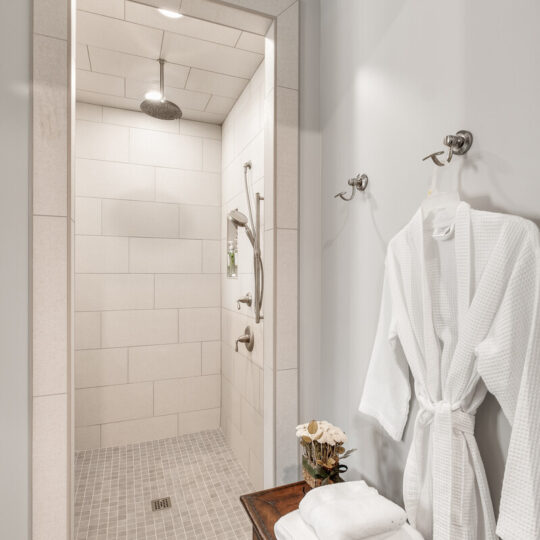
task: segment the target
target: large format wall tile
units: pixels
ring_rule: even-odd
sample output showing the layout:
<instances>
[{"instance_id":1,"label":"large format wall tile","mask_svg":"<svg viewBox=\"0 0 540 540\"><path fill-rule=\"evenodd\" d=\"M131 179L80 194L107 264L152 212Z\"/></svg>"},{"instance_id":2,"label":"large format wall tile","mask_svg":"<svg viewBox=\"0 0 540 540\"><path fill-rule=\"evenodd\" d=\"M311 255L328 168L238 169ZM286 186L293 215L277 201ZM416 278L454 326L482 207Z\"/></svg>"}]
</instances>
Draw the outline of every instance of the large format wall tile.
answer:
<instances>
[{"instance_id":1,"label":"large format wall tile","mask_svg":"<svg viewBox=\"0 0 540 540\"><path fill-rule=\"evenodd\" d=\"M32 527L34 532L33 538L40 540L69 540L66 519L70 505L68 488L70 484L68 462L68 447L66 443L68 436L68 403L66 394L39 397L34 397L33 404L33 450L32 477L33 519Z\"/></svg>"},{"instance_id":2,"label":"large format wall tile","mask_svg":"<svg viewBox=\"0 0 540 540\"><path fill-rule=\"evenodd\" d=\"M117 347L174 343L178 341L178 312L174 310L130 310L126 311L107 311L101 313L101 341L103 347Z\"/></svg>"},{"instance_id":3,"label":"large format wall tile","mask_svg":"<svg viewBox=\"0 0 540 540\"><path fill-rule=\"evenodd\" d=\"M150 202L105 200L102 203L102 230L104 235L121 236L148 237L173 238L178 237L178 208L174 205Z\"/></svg>"},{"instance_id":4,"label":"large format wall tile","mask_svg":"<svg viewBox=\"0 0 540 540\"><path fill-rule=\"evenodd\" d=\"M220 308L193 309L179 309L179 326L180 342L209 341L215 341L220 339Z\"/></svg>"},{"instance_id":5,"label":"large format wall tile","mask_svg":"<svg viewBox=\"0 0 540 540\"><path fill-rule=\"evenodd\" d=\"M76 452L84 450L100 448L100 425L94 425L90 426L75 427L75 450Z\"/></svg>"},{"instance_id":6,"label":"large format wall tile","mask_svg":"<svg viewBox=\"0 0 540 540\"><path fill-rule=\"evenodd\" d=\"M149 116L136 111L107 107L103 107L103 122L113 124L158 131L164 131L172 133L179 133L179 121L163 121Z\"/></svg>"},{"instance_id":7,"label":"large format wall tile","mask_svg":"<svg viewBox=\"0 0 540 540\"><path fill-rule=\"evenodd\" d=\"M98 312L81 312L75 314L74 326L75 330L75 350L90 349L98 349L101 345L101 314Z\"/></svg>"},{"instance_id":8,"label":"large format wall tile","mask_svg":"<svg viewBox=\"0 0 540 540\"><path fill-rule=\"evenodd\" d=\"M75 310L80 311L93 311L149 309L154 308L154 276L147 274L78 274L75 278Z\"/></svg>"},{"instance_id":9,"label":"large format wall tile","mask_svg":"<svg viewBox=\"0 0 540 540\"><path fill-rule=\"evenodd\" d=\"M220 273L221 269L221 241L217 240L203 240L203 252L202 257L203 273Z\"/></svg>"},{"instance_id":10,"label":"large format wall tile","mask_svg":"<svg viewBox=\"0 0 540 540\"><path fill-rule=\"evenodd\" d=\"M220 303L220 276L216 274L164 274L155 276L155 308L189 308L212 307L219 307Z\"/></svg>"},{"instance_id":11,"label":"large format wall tile","mask_svg":"<svg viewBox=\"0 0 540 540\"><path fill-rule=\"evenodd\" d=\"M299 57L299 2L295 2L292 6L278 16L277 45L277 51L287 51L287 54L280 54L277 64L276 82L278 86L295 89L298 89Z\"/></svg>"},{"instance_id":12,"label":"large format wall tile","mask_svg":"<svg viewBox=\"0 0 540 540\"><path fill-rule=\"evenodd\" d=\"M129 246L129 268L130 272L148 273L196 273L201 272L202 265L201 242L196 240L155 239L131 238Z\"/></svg>"},{"instance_id":13,"label":"large format wall tile","mask_svg":"<svg viewBox=\"0 0 540 540\"><path fill-rule=\"evenodd\" d=\"M277 369L291 369L297 367L297 349L298 345L297 328L298 295L297 284L298 269L295 263L297 259L297 230L284 230L278 229L277 238L277 275L276 286L279 292L276 302L276 347Z\"/></svg>"},{"instance_id":14,"label":"large format wall tile","mask_svg":"<svg viewBox=\"0 0 540 540\"><path fill-rule=\"evenodd\" d=\"M196 433L202 431L216 429L220 427L220 407L216 408L189 412L179 413L178 418L178 435L182 435L192 433Z\"/></svg>"},{"instance_id":15,"label":"large format wall tile","mask_svg":"<svg viewBox=\"0 0 540 540\"><path fill-rule=\"evenodd\" d=\"M220 175L215 173L164 168L156 168L156 200L166 202L197 205L215 206L219 206L221 201L221 196Z\"/></svg>"},{"instance_id":16,"label":"large format wall tile","mask_svg":"<svg viewBox=\"0 0 540 540\"><path fill-rule=\"evenodd\" d=\"M115 348L113 349L100 349L80 350L75 353L75 361L74 365L75 373L75 388L81 388L125 384L128 382L128 351L124 348Z\"/></svg>"},{"instance_id":17,"label":"large format wall tile","mask_svg":"<svg viewBox=\"0 0 540 540\"><path fill-rule=\"evenodd\" d=\"M78 235L101 235L101 200L99 199L77 197L75 201L75 215L77 216L76 233Z\"/></svg>"},{"instance_id":18,"label":"large format wall tile","mask_svg":"<svg viewBox=\"0 0 540 540\"><path fill-rule=\"evenodd\" d=\"M78 120L76 126L76 157L100 160L127 162L129 154L129 128L125 127L110 125Z\"/></svg>"},{"instance_id":19,"label":"large format wall tile","mask_svg":"<svg viewBox=\"0 0 540 540\"><path fill-rule=\"evenodd\" d=\"M58 394L67 392L67 365L65 360L68 349L67 288L67 219L62 217L35 216L33 231L33 373L33 395Z\"/></svg>"},{"instance_id":20,"label":"large format wall tile","mask_svg":"<svg viewBox=\"0 0 540 540\"><path fill-rule=\"evenodd\" d=\"M101 427L101 446L104 447L123 445L152 440L156 440L173 437L177 435L177 415L168 415L166 416L156 416L148 418L103 424Z\"/></svg>"},{"instance_id":21,"label":"large format wall tile","mask_svg":"<svg viewBox=\"0 0 540 540\"><path fill-rule=\"evenodd\" d=\"M77 236L75 240L75 273L123 273L128 271L128 238L109 237L97 236Z\"/></svg>"},{"instance_id":22,"label":"large format wall tile","mask_svg":"<svg viewBox=\"0 0 540 540\"><path fill-rule=\"evenodd\" d=\"M67 41L34 34L34 63L33 104L35 117L33 135L33 214L67 216L68 188L68 174L66 152L68 142L67 99Z\"/></svg>"},{"instance_id":23,"label":"large format wall tile","mask_svg":"<svg viewBox=\"0 0 540 540\"><path fill-rule=\"evenodd\" d=\"M202 375L218 374L221 370L221 344L218 340L214 342L206 342L202 343Z\"/></svg>"},{"instance_id":24,"label":"large format wall tile","mask_svg":"<svg viewBox=\"0 0 540 540\"><path fill-rule=\"evenodd\" d=\"M202 170L202 141L200 138L138 129L131 129L130 148L130 158L133 163L137 163L162 167L168 167L193 170Z\"/></svg>"},{"instance_id":25,"label":"large format wall tile","mask_svg":"<svg viewBox=\"0 0 540 540\"><path fill-rule=\"evenodd\" d=\"M184 205L180 207L180 235L182 238L205 239L219 239L221 235L221 209L216 206L204 206Z\"/></svg>"},{"instance_id":26,"label":"large format wall tile","mask_svg":"<svg viewBox=\"0 0 540 540\"><path fill-rule=\"evenodd\" d=\"M129 352L129 382L150 381L177 378L193 377L201 375L201 343L186 343L180 344L149 346L131 348Z\"/></svg>"},{"instance_id":27,"label":"large format wall tile","mask_svg":"<svg viewBox=\"0 0 540 540\"><path fill-rule=\"evenodd\" d=\"M148 417L153 415L153 392L152 383L143 383L127 384L94 388L77 389L75 393L75 422L77 426L100 424L125 420Z\"/></svg>"},{"instance_id":28,"label":"large format wall tile","mask_svg":"<svg viewBox=\"0 0 540 540\"><path fill-rule=\"evenodd\" d=\"M76 192L78 197L92 197L148 201L154 198L154 180L155 172L153 167L107 161L92 160L80 158L76 160Z\"/></svg>"},{"instance_id":29,"label":"large format wall tile","mask_svg":"<svg viewBox=\"0 0 540 540\"><path fill-rule=\"evenodd\" d=\"M154 386L155 390L154 403L155 414L160 415L182 412L195 411L216 408L220 406L220 388L221 384L219 375L206 376L189 378L174 379L162 381L157 381Z\"/></svg>"}]
</instances>

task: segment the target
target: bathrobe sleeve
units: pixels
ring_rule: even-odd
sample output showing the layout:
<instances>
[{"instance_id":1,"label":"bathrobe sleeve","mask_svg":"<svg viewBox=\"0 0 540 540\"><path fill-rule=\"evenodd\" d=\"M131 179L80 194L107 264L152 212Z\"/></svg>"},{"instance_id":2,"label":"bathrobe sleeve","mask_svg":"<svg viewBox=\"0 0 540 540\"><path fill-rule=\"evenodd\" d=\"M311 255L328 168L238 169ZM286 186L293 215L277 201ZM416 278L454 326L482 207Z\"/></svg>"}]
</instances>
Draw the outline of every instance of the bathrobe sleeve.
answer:
<instances>
[{"instance_id":1,"label":"bathrobe sleeve","mask_svg":"<svg viewBox=\"0 0 540 540\"><path fill-rule=\"evenodd\" d=\"M538 238L537 229L531 225L531 231L519 253L504 295L490 330L486 338L477 348L478 370L487 387L497 398L512 428L504 477L497 530L497 535L504 540L538 540L540 536L540 373L539 284L540 280Z\"/></svg>"},{"instance_id":2,"label":"bathrobe sleeve","mask_svg":"<svg viewBox=\"0 0 540 540\"><path fill-rule=\"evenodd\" d=\"M410 396L409 369L398 335L390 284L389 266L385 263L385 270L381 305L377 331L359 408L360 412L374 417L394 440L401 440L408 415Z\"/></svg>"}]
</instances>

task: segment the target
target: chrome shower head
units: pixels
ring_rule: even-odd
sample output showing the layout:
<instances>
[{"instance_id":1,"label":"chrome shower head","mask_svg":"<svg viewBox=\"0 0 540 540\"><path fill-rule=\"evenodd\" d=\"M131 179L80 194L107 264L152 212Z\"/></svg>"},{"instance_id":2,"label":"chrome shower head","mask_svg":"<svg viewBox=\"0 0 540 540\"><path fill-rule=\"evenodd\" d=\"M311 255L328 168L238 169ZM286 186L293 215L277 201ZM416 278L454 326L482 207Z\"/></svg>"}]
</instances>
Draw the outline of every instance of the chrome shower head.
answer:
<instances>
[{"instance_id":1,"label":"chrome shower head","mask_svg":"<svg viewBox=\"0 0 540 540\"><path fill-rule=\"evenodd\" d=\"M140 105L141 111L148 115L161 120L171 120L180 119L182 116L182 110L174 103L165 99L164 94L164 65L165 61L163 59L159 59L160 69L160 91L158 99L145 99Z\"/></svg>"},{"instance_id":2,"label":"chrome shower head","mask_svg":"<svg viewBox=\"0 0 540 540\"><path fill-rule=\"evenodd\" d=\"M237 227L244 227L246 231L246 234L252 245L254 245L255 240L252 232L248 225L248 220L247 216L236 209L229 212L228 219Z\"/></svg>"}]
</instances>

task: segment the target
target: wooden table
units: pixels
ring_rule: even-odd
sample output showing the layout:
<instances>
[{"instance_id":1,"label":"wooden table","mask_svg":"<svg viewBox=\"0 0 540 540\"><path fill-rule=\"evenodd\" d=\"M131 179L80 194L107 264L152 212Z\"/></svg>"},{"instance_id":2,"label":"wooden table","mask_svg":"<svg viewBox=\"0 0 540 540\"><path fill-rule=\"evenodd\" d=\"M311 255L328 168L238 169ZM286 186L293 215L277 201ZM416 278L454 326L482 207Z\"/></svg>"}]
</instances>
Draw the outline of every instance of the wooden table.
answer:
<instances>
[{"instance_id":1,"label":"wooden table","mask_svg":"<svg viewBox=\"0 0 540 540\"><path fill-rule=\"evenodd\" d=\"M280 517L294 510L298 509L299 504L304 495L311 488L303 481L240 496L240 500L246 511L253 525L253 540L276 540L274 533L274 525Z\"/></svg>"}]
</instances>

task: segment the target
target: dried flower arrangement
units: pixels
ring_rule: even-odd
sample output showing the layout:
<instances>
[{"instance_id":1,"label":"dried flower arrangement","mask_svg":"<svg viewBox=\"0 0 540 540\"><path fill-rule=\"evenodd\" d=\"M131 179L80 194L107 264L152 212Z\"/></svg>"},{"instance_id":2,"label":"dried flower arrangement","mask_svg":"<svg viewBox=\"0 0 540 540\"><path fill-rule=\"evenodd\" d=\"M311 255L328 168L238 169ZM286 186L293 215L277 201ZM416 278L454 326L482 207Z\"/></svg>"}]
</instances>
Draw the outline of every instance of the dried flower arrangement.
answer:
<instances>
[{"instance_id":1,"label":"dried flower arrangement","mask_svg":"<svg viewBox=\"0 0 540 540\"><path fill-rule=\"evenodd\" d=\"M345 451L343 444L347 441L347 437L341 429L325 421L312 420L311 422L297 426L296 433L302 448L303 478L312 488L331 483L343 482L339 474L347 470L347 466L339 463L340 459L348 457L355 449Z\"/></svg>"}]
</instances>

